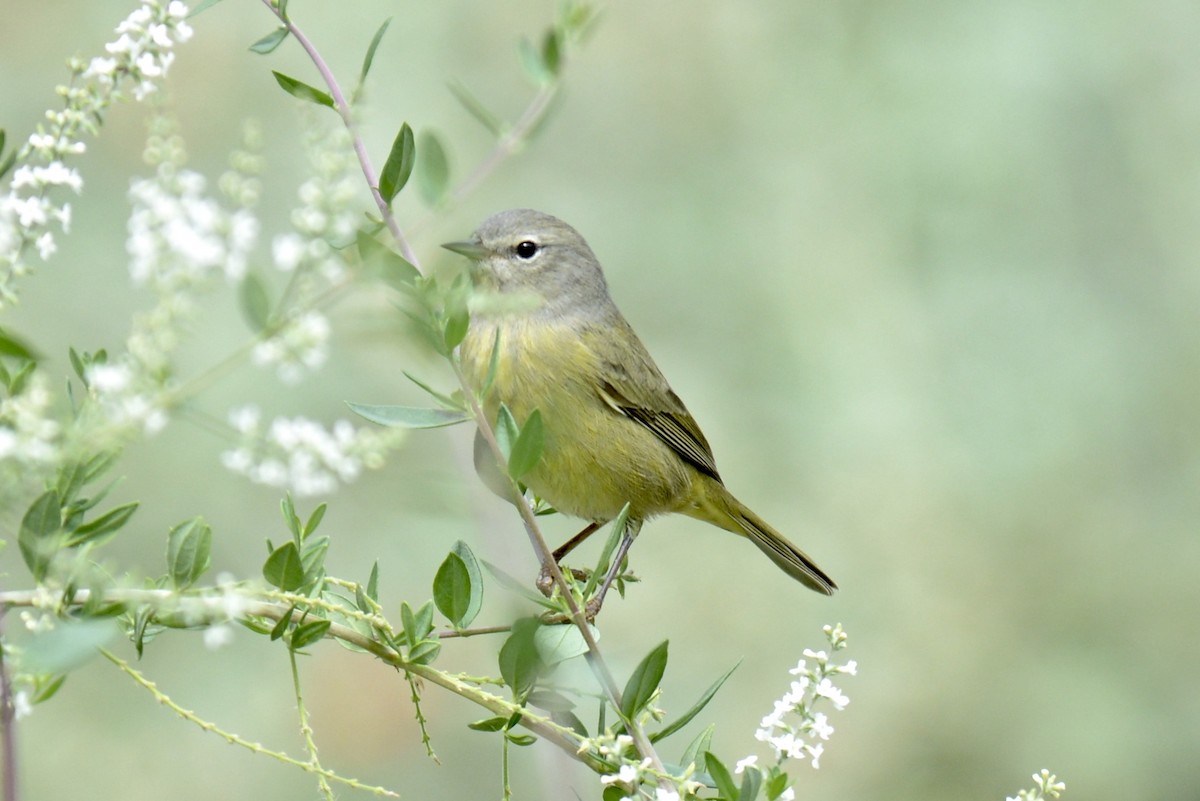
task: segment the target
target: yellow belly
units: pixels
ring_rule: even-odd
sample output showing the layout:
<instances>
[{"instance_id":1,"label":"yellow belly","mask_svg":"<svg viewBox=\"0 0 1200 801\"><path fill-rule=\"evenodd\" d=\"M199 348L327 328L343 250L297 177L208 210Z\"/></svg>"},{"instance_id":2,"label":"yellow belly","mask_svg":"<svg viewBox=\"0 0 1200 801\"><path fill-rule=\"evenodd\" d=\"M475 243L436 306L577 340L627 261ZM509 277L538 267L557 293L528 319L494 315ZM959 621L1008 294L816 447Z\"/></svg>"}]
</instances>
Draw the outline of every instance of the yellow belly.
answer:
<instances>
[{"instance_id":1,"label":"yellow belly","mask_svg":"<svg viewBox=\"0 0 1200 801\"><path fill-rule=\"evenodd\" d=\"M691 485L700 476L649 430L606 405L598 392L602 365L589 343L604 332L580 331L564 324L541 321L534 325L508 318L497 322L474 320L460 351L465 376L477 392L485 383L498 326L500 333L497 367L492 387L483 404L490 420L494 421L500 403L506 404L520 425L534 409L539 409L545 428L545 444L540 464L521 479L531 490L562 512L587 519L602 521L614 518L629 501L632 517L643 518L665 512L682 511L691 504Z\"/></svg>"}]
</instances>

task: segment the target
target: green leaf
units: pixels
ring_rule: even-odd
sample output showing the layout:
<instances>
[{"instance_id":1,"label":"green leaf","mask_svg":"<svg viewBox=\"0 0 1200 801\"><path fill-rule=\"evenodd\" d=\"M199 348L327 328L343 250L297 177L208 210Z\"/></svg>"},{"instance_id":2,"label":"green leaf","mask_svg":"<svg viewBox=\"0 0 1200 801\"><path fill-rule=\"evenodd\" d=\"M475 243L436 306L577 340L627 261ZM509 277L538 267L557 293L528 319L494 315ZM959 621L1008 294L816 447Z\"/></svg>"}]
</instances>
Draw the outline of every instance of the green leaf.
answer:
<instances>
[{"instance_id":1,"label":"green leaf","mask_svg":"<svg viewBox=\"0 0 1200 801\"><path fill-rule=\"evenodd\" d=\"M270 318L270 302L265 283L260 276L254 273L247 273L239 288L239 299L242 314L253 332L259 333L266 329Z\"/></svg>"},{"instance_id":2,"label":"green leaf","mask_svg":"<svg viewBox=\"0 0 1200 801\"><path fill-rule=\"evenodd\" d=\"M553 77L557 77L561 67L561 45L559 33L552 28L546 32L543 42L541 53L541 60L548 73Z\"/></svg>"},{"instance_id":3,"label":"green leaf","mask_svg":"<svg viewBox=\"0 0 1200 801\"><path fill-rule=\"evenodd\" d=\"M504 123L480 101L474 96L466 86L457 80L453 80L448 85L449 90L469 114L482 125L494 136L498 138L504 133L506 127Z\"/></svg>"},{"instance_id":4,"label":"green leaf","mask_svg":"<svg viewBox=\"0 0 1200 801\"><path fill-rule=\"evenodd\" d=\"M222 1L220 0L201 0L190 12L187 17L189 19L193 18L204 11Z\"/></svg>"},{"instance_id":5,"label":"green leaf","mask_svg":"<svg viewBox=\"0 0 1200 801\"><path fill-rule=\"evenodd\" d=\"M715 724L709 724L702 732L695 737L685 750L680 764L685 768L694 763L698 772L707 772L707 766L705 755L711 747L711 742L715 729Z\"/></svg>"},{"instance_id":6,"label":"green leaf","mask_svg":"<svg viewBox=\"0 0 1200 801\"><path fill-rule=\"evenodd\" d=\"M23 558L36 581L42 581L46 576L50 564L62 546L61 537L61 506L58 492L51 490L46 492L33 502L22 519L18 537L18 544Z\"/></svg>"},{"instance_id":7,"label":"green leaf","mask_svg":"<svg viewBox=\"0 0 1200 801\"><path fill-rule=\"evenodd\" d=\"M294 629L289 643L292 650L299 650L322 639L331 627L331 621L323 619L317 619L304 622L300 624Z\"/></svg>"},{"instance_id":8,"label":"green leaf","mask_svg":"<svg viewBox=\"0 0 1200 801\"><path fill-rule=\"evenodd\" d=\"M415 613L415 619L419 635L418 639L423 639L429 636L433 629L433 619L434 605L431 599L425 602Z\"/></svg>"},{"instance_id":9,"label":"green leaf","mask_svg":"<svg viewBox=\"0 0 1200 801\"><path fill-rule=\"evenodd\" d=\"M528 746L534 744L538 738L530 734L517 734L507 733L505 736L508 741L517 746Z\"/></svg>"},{"instance_id":10,"label":"green leaf","mask_svg":"<svg viewBox=\"0 0 1200 801\"><path fill-rule=\"evenodd\" d=\"M659 732L651 734L649 738L652 743L668 737L686 725L706 706L741 663L740 659L736 664L715 681L702 695L699 700L680 717Z\"/></svg>"},{"instance_id":11,"label":"green leaf","mask_svg":"<svg viewBox=\"0 0 1200 801\"><path fill-rule=\"evenodd\" d=\"M310 515L302 530L302 538L306 539L315 532L323 519L327 509L327 503L320 503Z\"/></svg>"},{"instance_id":12,"label":"green leaf","mask_svg":"<svg viewBox=\"0 0 1200 801\"><path fill-rule=\"evenodd\" d=\"M536 618L521 618L514 623L510 634L500 651L498 660L501 676L512 692L514 700L519 703L523 701L533 689L540 671L540 660L534 639L541 622Z\"/></svg>"},{"instance_id":13,"label":"green leaf","mask_svg":"<svg viewBox=\"0 0 1200 801\"><path fill-rule=\"evenodd\" d=\"M513 416L507 405L502 402L498 408L494 431L499 447L507 463L510 459L514 442L518 437L519 429Z\"/></svg>"},{"instance_id":14,"label":"green leaf","mask_svg":"<svg viewBox=\"0 0 1200 801\"><path fill-rule=\"evenodd\" d=\"M418 642L423 638L423 634L419 633L417 629L415 614L406 600L401 606L401 624L407 640L410 646Z\"/></svg>"},{"instance_id":15,"label":"green leaf","mask_svg":"<svg viewBox=\"0 0 1200 801\"><path fill-rule=\"evenodd\" d=\"M467 724L469 729L487 732L494 732L503 730L506 726L508 718L501 716L497 716L473 722Z\"/></svg>"},{"instance_id":16,"label":"green leaf","mask_svg":"<svg viewBox=\"0 0 1200 801\"><path fill-rule=\"evenodd\" d=\"M434 207L445 197L449 184L449 162L444 148L438 135L429 129L421 133L418 151L421 155L416 164L417 182L418 189L424 201Z\"/></svg>"},{"instance_id":17,"label":"green leaf","mask_svg":"<svg viewBox=\"0 0 1200 801\"><path fill-rule=\"evenodd\" d=\"M391 286L403 292L411 292L414 284L421 276L416 267L392 250L381 243L365 230L359 230L356 234L356 242L364 267L378 273L379 278Z\"/></svg>"},{"instance_id":18,"label":"green leaf","mask_svg":"<svg viewBox=\"0 0 1200 801\"><path fill-rule=\"evenodd\" d=\"M4 329L0 327L0 355L10 356L31 361L36 361L40 358L30 346L23 342L20 338Z\"/></svg>"},{"instance_id":19,"label":"green leaf","mask_svg":"<svg viewBox=\"0 0 1200 801\"><path fill-rule=\"evenodd\" d=\"M2 179L11 169L15 163L17 155L17 150L14 149L9 152L7 156L0 158L0 179Z\"/></svg>"},{"instance_id":20,"label":"green leaf","mask_svg":"<svg viewBox=\"0 0 1200 801\"><path fill-rule=\"evenodd\" d=\"M582 738L588 738L588 731L585 725L573 712L567 711L551 711L551 719L559 725L572 730Z\"/></svg>"},{"instance_id":21,"label":"green leaf","mask_svg":"<svg viewBox=\"0 0 1200 801\"><path fill-rule=\"evenodd\" d=\"M452 550L463 562L468 574L470 585L470 594L466 612L463 616L461 624L464 628L470 625L481 610L483 597L483 585L482 574L477 559L467 544L459 539L454 545Z\"/></svg>"},{"instance_id":22,"label":"green leaf","mask_svg":"<svg viewBox=\"0 0 1200 801\"><path fill-rule=\"evenodd\" d=\"M739 801L755 801L758 795L762 785L762 774L761 770L755 767L748 767L743 774L743 779L739 795Z\"/></svg>"},{"instance_id":23,"label":"green leaf","mask_svg":"<svg viewBox=\"0 0 1200 801\"><path fill-rule=\"evenodd\" d=\"M459 398L439 392L406 371L402 371L403 375L448 408L458 411L464 410L465 408L460 398Z\"/></svg>"},{"instance_id":24,"label":"green leaf","mask_svg":"<svg viewBox=\"0 0 1200 801\"><path fill-rule=\"evenodd\" d=\"M300 588L305 582L305 571L299 551L294 542L290 541L272 551L263 568L263 576L272 585L284 591L293 591Z\"/></svg>"},{"instance_id":25,"label":"green leaf","mask_svg":"<svg viewBox=\"0 0 1200 801\"><path fill-rule=\"evenodd\" d=\"M97 648L103 646L118 635L118 628L112 620L91 620L59 621L53 629L35 634L24 647L22 662L23 672L34 674L63 674L80 667L94 656Z\"/></svg>"},{"instance_id":26,"label":"green leaf","mask_svg":"<svg viewBox=\"0 0 1200 801\"><path fill-rule=\"evenodd\" d=\"M360 97L365 84L366 79L370 70L378 47L393 18L389 17L379 27L373 37L366 52L362 65L357 85L353 93L353 100L356 101Z\"/></svg>"},{"instance_id":27,"label":"green leaf","mask_svg":"<svg viewBox=\"0 0 1200 801\"><path fill-rule=\"evenodd\" d=\"M551 667L563 661L585 654L588 650L587 643L578 627L570 622L557 625L549 625L540 627L535 634L534 641L541 659L547 666ZM593 637L598 639L599 631L589 624Z\"/></svg>"},{"instance_id":28,"label":"green leaf","mask_svg":"<svg viewBox=\"0 0 1200 801\"><path fill-rule=\"evenodd\" d=\"M530 693L527 700L528 704L550 712L566 712L572 710L576 705L571 699L556 691L547 689L536 689Z\"/></svg>"},{"instance_id":29,"label":"green leaf","mask_svg":"<svg viewBox=\"0 0 1200 801\"><path fill-rule=\"evenodd\" d=\"M773 771L765 783L765 790L767 798L773 800L778 798L787 789L789 778L788 774L782 771L776 772Z\"/></svg>"},{"instance_id":30,"label":"green leaf","mask_svg":"<svg viewBox=\"0 0 1200 801\"><path fill-rule=\"evenodd\" d=\"M668 655L668 641L664 641L649 653L634 670L623 691L621 702L621 711L626 720L631 720L646 707L661 681L666 667Z\"/></svg>"},{"instance_id":31,"label":"green leaf","mask_svg":"<svg viewBox=\"0 0 1200 801\"><path fill-rule=\"evenodd\" d=\"M535 409L530 414L523 425L508 457L508 474L515 480L519 480L523 476L536 467L541 458L544 442L544 432L542 420L539 410Z\"/></svg>"},{"instance_id":32,"label":"green leaf","mask_svg":"<svg viewBox=\"0 0 1200 801\"><path fill-rule=\"evenodd\" d=\"M261 55L265 55L274 51L286 39L289 34L289 29L285 26L281 25L275 30L259 39L250 46L248 50Z\"/></svg>"},{"instance_id":33,"label":"green leaf","mask_svg":"<svg viewBox=\"0 0 1200 801\"><path fill-rule=\"evenodd\" d=\"M287 614L281 617L270 631L270 640L274 641L284 636L291 623L296 608L294 604L290 608Z\"/></svg>"},{"instance_id":34,"label":"green leaf","mask_svg":"<svg viewBox=\"0 0 1200 801\"><path fill-rule=\"evenodd\" d=\"M553 74L544 61L541 53L529 40L522 38L518 44L518 52L522 66L527 76L536 86L543 86L551 82L553 78Z\"/></svg>"},{"instance_id":35,"label":"green leaf","mask_svg":"<svg viewBox=\"0 0 1200 801\"><path fill-rule=\"evenodd\" d=\"M312 537L305 541L300 553L304 574L304 584L310 584L319 578L323 574L325 557L330 546L330 538L326 536Z\"/></svg>"},{"instance_id":36,"label":"green leaf","mask_svg":"<svg viewBox=\"0 0 1200 801\"><path fill-rule=\"evenodd\" d=\"M413 429L435 428L458 424L471 419L465 411L429 408L381 405L372 405L346 402L350 409L362 417L372 422L388 426Z\"/></svg>"},{"instance_id":37,"label":"green leaf","mask_svg":"<svg viewBox=\"0 0 1200 801\"><path fill-rule=\"evenodd\" d=\"M440 652L442 647L441 643L433 640L423 640L410 650L407 658L412 662L423 665L432 663Z\"/></svg>"},{"instance_id":38,"label":"green leaf","mask_svg":"<svg viewBox=\"0 0 1200 801\"><path fill-rule=\"evenodd\" d=\"M300 521L295 509L293 500L289 491L281 500L280 506L282 515L286 525L292 535L298 547L301 540L301 528Z\"/></svg>"},{"instance_id":39,"label":"green leaf","mask_svg":"<svg viewBox=\"0 0 1200 801\"><path fill-rule=\"evenodd\" d=\"M460 344L465 337L469 326L470 316L467 300L469 295L466 290L469 279L464 273L456 283L454 289L446 299L443 338L447 351L451 351Z\"/></svg>"},{"instance_id":40,"label":"green leaf","mask_svg":"<svg viewBox=\"0 0 1200 801\"><path fill-rule=\"evenodd\" d=\"M390 205L395 197L408 181L415 163L416 151L413 131L406 121L402 126L393 143L379 180L379 191L385 202Z\"/></svg>"},{"instance_id":41,"label":"green leaf","mask_svg":"<svg viewBox=\"0 0 1200 801\"><path fill-rule=\"evenodd\" d=\"M627 798L625 789L620 785L614 783L605 787L602 793L602 801L623 801Z\"/></svg>"},{"instance_id":42,"label":"green leaf","mask_svg":"<svg viewBox=\"0 0 1200 801\"><path fill-rule=\"evenodd\" d=\"M722 764L718 758L709 751L705 751L705 758L707 765L707 771L714 781L717 789L726 801L739 801L739 792L728 769Z\"/></svg>"},{"instance_id":43,"label":"green leaf","mask_svg":"<svg viewBox=\"0 0 1200 801\"><path fill-rule=\"evenodd\" d=\"M461 627L470 603L472 590L471 579L464 562L458 554L450 552L437 571L433 584L433 599L438 609L451 623L456 629Z\"/></svg>"},{"instance_id":44,"label":"green leaf","mask_svg":"<svg viewBox=\"0 0 1200 801\"><path fill-rule=\"evenodd\" d=\"M136 502L131 502L116 507L83 525L76 528L68 534L65 543L66 547L73 547L90 542L94 543L115 532L125 525L140 505Z\"/></svg>"},{"instance_id":45,"label":"green leaf","mask_svg":"<svg viewBox=\"0 0 1200 801\"><path fill-rule=\"evenodd\" d=\"M547 598L534 591L525 583L520 581L492 563L485 560L481 560L482 565L502 587L534 603L552 610L558 609Z\"/></svg>"},{"instance_id":46,"label":"green leaf","mask_svg":"<svg viewBox=\"0 0 1200 801\"><path fill-rule=\"evenodd\" d=\"M607 575L612 554L623 537L627 527L630 508L630 504L626 502L619 514L611 523L609 536L601 552L595 568L590 575L583 591L583 597L591 597L601 578Z\"/></svg>"},{"instance_id":47,"label":"green leaf","mask_svg":"<svg viewBox=\"0 0 1200 801\"><path fill-rule=\"evenodd\" d=\"M296 98L331 108L335 107L334 100L329 94L307 84L277 71L271 71L280 87Z\"/></svg>"},{"instance_id":48,"label":"green leaf","mask_svg":"<svg viewBox=\"0 0 1200 801\"><path fill-rule=\"evenodd\" d=\"M367 596L374 602L378 603L379 561L375 560L367 583L366 592Z\"/></svg>"},{"instance_id":49,"label":"green leaf","mask_svg":"<svg viewBox=\"0 0 1200 801\"><path fill-rule=\"evenodd\" d=\"M58 691L62 686L65 681L66 675L58 675L51 678L47 681L44 675L35 678L35 690L32 700L35 705L50 700Z\"/></svg>"}]
</instances>

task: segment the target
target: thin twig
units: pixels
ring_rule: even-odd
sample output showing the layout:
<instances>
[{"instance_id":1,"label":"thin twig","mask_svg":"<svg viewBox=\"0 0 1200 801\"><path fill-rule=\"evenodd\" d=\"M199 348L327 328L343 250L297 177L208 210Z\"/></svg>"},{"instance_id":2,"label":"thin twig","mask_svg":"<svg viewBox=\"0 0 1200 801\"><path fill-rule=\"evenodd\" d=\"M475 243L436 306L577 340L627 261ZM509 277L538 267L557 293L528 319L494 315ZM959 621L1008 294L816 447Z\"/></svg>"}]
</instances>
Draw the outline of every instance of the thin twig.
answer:
<instances>
[{"instance_id":1,"label":"thin twig","mask_svg":"<svg viewBox=\"0 0 1200 801\"><path fill-rule=\"evenodd\" d=\"M9 676L2 627L8 606L0 607L0 728L0 748L2 752L3 786L3 801L17 801L17 770L15 734L15 711L11 681Z\"/></svg>"},{"instance_id":2,"label":"thin twig","mask_svg":"<svg viewBox=\"0 0 1200 801\"><path fill-rule=\"evenodd\" d=\"M138 684L151 693L155 700L184 719L195 724L205 731L213 733L230 743L247 749L253 752L266 755L310 773L318 774L325 780L336 782L353 788L367 791L379 796L399 798L399 794L382 787L364 784L356 779L344 777L334 772L308 762L300 761L282 752L273 750L221 729L211 722L180 706L141 673L127 662L106 649L99 648L100 653Z\"/></svg>"},{"instance_id":3,"label":"thin twig","mask_svg":"<svg viewBox=\"0 0 1200 801\"><path fill-rule=\"evenodd\" d=\"M404 258L419 269L419 263L415 253L378 188L379 181L349 104L329 66L309 39L291 20L284 15L272 0L261 0L280 21L306 52L328 87L336 108L352 138L354 149L364 176L380 214Z\"/></svg>"},{"instance_id":4,"label":"thin twig","mask_svg":"<svg viewBox=\"0 0 1200 801\"><path fill-rule=\"evenodd\" d=\"M334 795L326 777L322 773L322 767L320 763L313 730L309 722L306 706L304 702L298 668L298 662L295 650L289 647L289 659L294 691L302 736L309 755L309 762L313 767L318 779L319 788L328 801L333 801Z\"/></svg>"}]
</instances>

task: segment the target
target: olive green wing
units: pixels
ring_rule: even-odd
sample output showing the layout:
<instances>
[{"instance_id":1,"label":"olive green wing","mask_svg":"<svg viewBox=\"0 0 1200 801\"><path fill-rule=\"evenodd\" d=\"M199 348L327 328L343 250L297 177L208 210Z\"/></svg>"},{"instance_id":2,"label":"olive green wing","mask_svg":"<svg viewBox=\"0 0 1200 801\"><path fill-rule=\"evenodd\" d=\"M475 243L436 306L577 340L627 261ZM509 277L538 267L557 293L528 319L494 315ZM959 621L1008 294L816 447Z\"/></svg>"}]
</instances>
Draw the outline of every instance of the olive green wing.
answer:
<instances>
[{"instance_id":1,"label":"olive green wing","mask_svg":"<svg viewBox=\"0 0 1200 801\"><path fill-rule=\"evenodd\" d=\"M720 481L711 447L681 400L673 391L628 324L621 320L628 333L627 341L630 345L620 362L606 360L601 363L599 389L602 400L612 409L645 427L700 472Z\"/></svg>"}]
</instances>

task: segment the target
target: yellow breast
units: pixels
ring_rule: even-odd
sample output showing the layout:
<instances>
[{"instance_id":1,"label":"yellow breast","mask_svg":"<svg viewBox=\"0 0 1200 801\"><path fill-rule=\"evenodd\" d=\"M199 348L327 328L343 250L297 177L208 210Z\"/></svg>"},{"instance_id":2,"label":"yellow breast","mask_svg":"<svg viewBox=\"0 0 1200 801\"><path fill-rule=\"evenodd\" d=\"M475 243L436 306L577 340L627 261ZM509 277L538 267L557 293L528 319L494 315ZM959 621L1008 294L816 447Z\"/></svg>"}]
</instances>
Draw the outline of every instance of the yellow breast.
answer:
<instances>
[{"instance_id":1,"label":"yellow breast","mask_svg":"<svg viewBox=\"0 0 1200 801\"><path fill-rule=\"evenodd\" d=\"M605 404L597 390L603 379L603 364L592 344L604 333L579 329L562 322L529 321L511 318L499 321L474 320L459 352L467 381L479 392L486 382L498 329L495 378L484 402L489 419L494 421L500 402L506 405L520 425L535 408L541 412L546 434L541 463L522 479L538 495L564 513L594 520L613 519L628 500L637 518L680 509L686 504L694 472L655 435Z\"/></svg>"}]
</instances>

